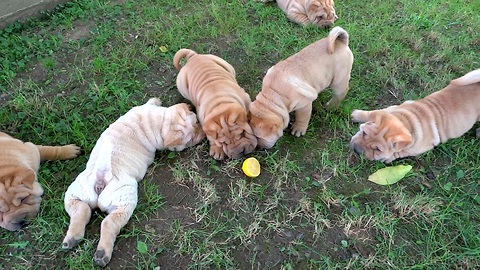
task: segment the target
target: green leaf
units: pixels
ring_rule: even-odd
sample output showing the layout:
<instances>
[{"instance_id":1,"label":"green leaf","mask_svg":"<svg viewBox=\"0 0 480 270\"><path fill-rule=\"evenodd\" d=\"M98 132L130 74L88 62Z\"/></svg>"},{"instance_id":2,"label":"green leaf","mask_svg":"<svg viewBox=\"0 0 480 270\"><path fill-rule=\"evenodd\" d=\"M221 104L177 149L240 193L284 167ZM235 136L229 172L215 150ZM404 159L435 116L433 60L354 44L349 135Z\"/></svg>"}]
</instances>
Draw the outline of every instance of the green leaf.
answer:
<instances>
[{"instance_id":1,"label":"green leaf","mask_svg":"<svg viewBox=\"0 0 480 270\"><path fill-rule=\"evenodd\" d=\"M19 242L15 242L10 244L6 244L13 247L16 248L24 249L29 243L29 241L23 241Z\"/></svg>"},{"instance_id":2,"label":"green leaf","mask_svg":"<svg viewBox=\"0 0 480 270\"><path fill-rule=\"evenodd\" d=\"M393 184L397 182L403 178L407 173L411 171L412 167L411 165L396 165L398 166L393 166L380 169L374 173L369 176L368 180L381 185L388 185Z\"/></svg>"},{"instance_id":3,"label":"green leaf","mask_svg":"<svg viewBox=\"0 0 480 270\"><path fill-rule=\"evenodd\" d=\"M145 243L141 241L137 241L137 250L140 251L138 252L142 254L147 253L148 249L146 243Z\"/></svg>"},{"instance_id":4,"label":"green leaf","mask_svg":"<svg viewBox=\"0 0 480 270\"><path fill-rule=\"evenodd\" d=\"M443 190L450 191L452 189L453 185L451 182L446 183L443 187L445 189Z\"/></svg>"}]
</instances>

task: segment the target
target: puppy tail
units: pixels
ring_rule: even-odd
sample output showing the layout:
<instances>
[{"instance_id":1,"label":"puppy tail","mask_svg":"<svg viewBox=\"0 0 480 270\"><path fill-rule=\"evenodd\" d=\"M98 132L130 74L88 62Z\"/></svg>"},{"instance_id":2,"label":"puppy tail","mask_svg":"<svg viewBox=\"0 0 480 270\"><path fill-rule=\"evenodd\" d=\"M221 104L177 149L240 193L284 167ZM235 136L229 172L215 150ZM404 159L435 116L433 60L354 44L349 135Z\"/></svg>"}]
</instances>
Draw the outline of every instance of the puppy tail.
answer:
<instances>
[{"instance_id":1,"label":"puppy tail","mask_svg":"<svg viewBox=\"0 0 480 270\"><path fill-rule=\"evenodd\" d=\"M335 26L330 32L328 36L328 52L332 55L335 50L335 46L337 41L338 41L345 46L348 46L349 40L349 34L342 28L338 26Z\"/></svg>"},{"instance_id":2,"label":"puppy tail","mask_svg":"<svg viewBox=\"0 0 480 270\"><path fill-rule=\"evenodd\" d=\"M174 65L177 70L180 70L182 66L180 63L180 61L184 58L188 59L197 54L195 51L188 49L180 49L174 56L173 63Z\"/></svg>"},{"instance_id":3,"label":"puppy tail","mask_svg":"<svg viewBox=\"0 0 480 270\"><path fill-rule=\"evenodd\" d=\"M103 186L111 180L113 176L112 171L111 165L112 161L112 154L113 148L111 142L107 140L104 140L100 149L97 161L95 165L95 170L97 180L96 185L103 184Z\"/></svg>"},{"instance_id":4,"label":"puppy tail","mask_svg":"<svg viewBox=\"0 0 480 270\"><path fill-rule=\"evenodd\" d=\"M463 86L472 84L480 82L480 69L478 69L470 72L459 78L452 80L451 83L452 84L460 86Z\"/></svg>"}]
</instances>

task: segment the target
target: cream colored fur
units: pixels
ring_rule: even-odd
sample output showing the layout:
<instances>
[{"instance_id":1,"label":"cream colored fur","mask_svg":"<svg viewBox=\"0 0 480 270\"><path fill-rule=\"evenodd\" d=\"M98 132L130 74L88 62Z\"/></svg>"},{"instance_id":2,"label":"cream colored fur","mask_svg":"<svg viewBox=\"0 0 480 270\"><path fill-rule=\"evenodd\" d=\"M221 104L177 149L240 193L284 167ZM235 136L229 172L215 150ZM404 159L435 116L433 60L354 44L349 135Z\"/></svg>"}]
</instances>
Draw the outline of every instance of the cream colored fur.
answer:
<instances>
[{"instance_id":1,"label":"cream colored fur","mask_svg":"<svg viewBox=\"0 0 480 270\"><path fill-rule=\"evenodd\" d=\"M312 103L317 97L320 92L330 86L333 91L333 97L327 104L328 108L337 107L347 94L353 60L353 55L348 46L348 34L342 27L333 27L328 36L308 46L297 53L278 63L268 70L263 80L262 89L250 106L250 124L258 141L258 147L271 148L283 134L283 130L288 126L290 119L289 113L295 111L295 121L292 126L292 135L301 136L305 134L310 120L312 109Z\"/></svg>"},{"instance_id":2,"label":"cream colored fur","mask_svg":"<svg viewBox=\"0 0 480 270\"><path fill-rule=\"evenodd\" d=\"M336 18L338 18L335 11L334 4L334 0L277 0L277 4L284 12L291 21L301 24L305 26L311 24L315 25L319 27L327 27L333 25Z\"/></svg>"},{"instance_id":3,"label":"cream colored fur","mask_svg":"<svg viewBox=\"0 0 480 270\"><path fill-rule=\"evenodd\" d=\"M111 259L115 240L121 229L127 223L136 207L138 198L137 191L137 184L144 176L148 167L153 161L156 151L166 149L176 151L180 151L187 147L192 146L200 142L205 136L194 113L190 111L187 104L183 103L166 108L160 106L160 100L152 98L146 104L133 108L108 127L101 135L92 151L85 170L79 174L75 180L66 191L64 202L65 208L70 217L70 224L62 245L65 248L70 249L74 247L78 241L84 237L86 225L90 219L92 210L97 209L108 213L101 225L100 238L94 258L95 262L100 266L105 266Z\"/></svg>"}]
</instances>

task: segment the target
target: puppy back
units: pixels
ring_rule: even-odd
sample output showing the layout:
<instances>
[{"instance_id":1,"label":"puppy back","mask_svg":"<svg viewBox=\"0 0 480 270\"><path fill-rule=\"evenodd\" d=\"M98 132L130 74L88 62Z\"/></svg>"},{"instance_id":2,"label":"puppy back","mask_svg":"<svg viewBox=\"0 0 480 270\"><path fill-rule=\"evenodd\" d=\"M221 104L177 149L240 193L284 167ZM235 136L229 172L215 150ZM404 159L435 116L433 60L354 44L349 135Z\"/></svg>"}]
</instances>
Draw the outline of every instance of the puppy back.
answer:
<instances>
[{"instance_id":1,"label":"puppy back","mask_svg":"<svg viewBox=\"0 0 480 270\"><path fill-rule=\"evenodd\" d=\"M195 51L188 49L187 49L183 48L185 49L180 49L174 56L173 63L176 69L179 70L180 70L182 66L181 67L180 61L184 58L188 59L197 54Z\"/></svg>"},{"instance_id":2,"label":"puppy back","mask_svg":"<svg viewBox=\"0 0 480 270\"><path fill-rule=\"evenodd\" d=\"M341 44L345 46L348 46L349 39L349 35L346 30L338 26L335 26L330 32L328 36L328 51L331 55L335 50L336 45L338 44L337 41Z\"/></svg>"}]
</instances>

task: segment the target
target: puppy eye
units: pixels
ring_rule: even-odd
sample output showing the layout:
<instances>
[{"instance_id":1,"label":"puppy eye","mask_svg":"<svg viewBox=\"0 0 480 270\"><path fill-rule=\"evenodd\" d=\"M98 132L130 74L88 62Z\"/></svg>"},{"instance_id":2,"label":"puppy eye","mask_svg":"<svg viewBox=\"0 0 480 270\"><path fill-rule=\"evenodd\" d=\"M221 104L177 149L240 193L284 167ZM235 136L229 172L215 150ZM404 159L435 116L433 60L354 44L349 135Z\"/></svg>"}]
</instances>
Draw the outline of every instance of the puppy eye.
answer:
<instances>
[{"instance_id":1,"label":"puppy eye","mask_svg":"<svg viewBox=\"0 0 480 270\"><path fill-rule=\"evenodd\" d=\"M373 149L376 151L382 152L380 148L378 146Z\"/></svg>"}]
</instances>

